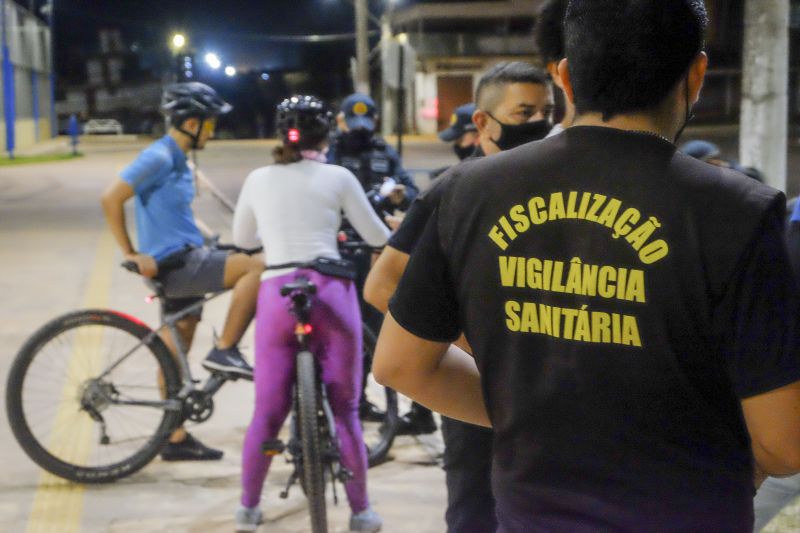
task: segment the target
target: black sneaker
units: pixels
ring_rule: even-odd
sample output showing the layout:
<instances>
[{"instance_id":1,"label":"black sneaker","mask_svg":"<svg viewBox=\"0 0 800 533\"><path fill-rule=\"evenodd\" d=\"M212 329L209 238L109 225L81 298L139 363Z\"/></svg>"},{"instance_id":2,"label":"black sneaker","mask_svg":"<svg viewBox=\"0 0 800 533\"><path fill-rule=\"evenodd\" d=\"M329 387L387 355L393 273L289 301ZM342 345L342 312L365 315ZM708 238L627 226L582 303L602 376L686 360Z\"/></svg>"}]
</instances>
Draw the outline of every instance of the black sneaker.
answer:
<instances>
[{"instance_id":1,"label":"black sneaker","mask_svg":"<svg viewBox=\"0 0 800 533\"><path fill-rule=\"evenodd\" d=\"M362 399L359 406L359 416L360 420L368 422L382 422L385 418L385 412L378 408L377 406L365 399Z\"/></svg>"},{"instance_id":2,"label":"black sneaker","mask_svg":"<svg viewBox=\"0 0 800 533\"><path fill-rule=\"evenodd\" d=\"M223 451L207 447L191 435L187 433L185 439L178 443L169 443L161 450L160 454L163 461L205 461L220 460L223 456Z\"/></svg>"},{"instance_id":3,"label":"black sneaker","mask_svg":"<svg viewBox=\"0 0 800 533\"><path fill-rule=\"evenodd\" d=\"M421 435L434 433L437 429L432 413L426 409L423 411L412 411L405 415L399 418L397 428L396 435Z\"/></svg>"},{"instance_id":4,"label":"black sneaker","mask_svg":"<svg viewBox=\"0 0 800 533\"><path fill-rule=\"evenodd\" d=\"M241 353L235 345L233 347L226 349L213 348L202 363L203 367L210 371L218 371L235 374L244 378L253 380L253 368L246 362Z\"/></svg>"}]
</instances>

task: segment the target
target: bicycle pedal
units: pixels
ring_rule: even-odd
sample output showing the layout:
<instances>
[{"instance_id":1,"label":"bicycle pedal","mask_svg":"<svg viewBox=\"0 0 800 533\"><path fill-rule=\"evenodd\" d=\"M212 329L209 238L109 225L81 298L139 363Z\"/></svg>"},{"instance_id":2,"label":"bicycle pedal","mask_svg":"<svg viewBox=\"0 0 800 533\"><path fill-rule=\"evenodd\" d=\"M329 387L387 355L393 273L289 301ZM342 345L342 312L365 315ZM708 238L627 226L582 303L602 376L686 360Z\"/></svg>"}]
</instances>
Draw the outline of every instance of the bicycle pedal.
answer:
<instances>
[{"instance_id":1,"label":"bicycle pedal","mask_svg":"<svg viewBox=\"0 0 800 533\"><path fill-rule=\"evenodd\" d=\"M286 447L282 440L277 439L273 440L266 441L262 443L262 453L267 456L273 456L281 455L285 451Z\"/></svg>"}]
</instances>

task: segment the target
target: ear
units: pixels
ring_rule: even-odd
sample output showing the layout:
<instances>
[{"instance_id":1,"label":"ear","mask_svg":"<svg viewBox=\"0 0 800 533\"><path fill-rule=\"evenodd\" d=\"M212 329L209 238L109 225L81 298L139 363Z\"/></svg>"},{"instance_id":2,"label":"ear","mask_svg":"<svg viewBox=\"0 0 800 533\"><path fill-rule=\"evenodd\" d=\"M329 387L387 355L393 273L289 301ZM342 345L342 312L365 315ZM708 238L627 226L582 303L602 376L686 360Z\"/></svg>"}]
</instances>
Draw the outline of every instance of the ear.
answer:
<instances>
[{"instance_id":1,"label":"ear","mask_svg":"<svg viewBox=\"0 0 800 533\"><path fill-rule=\"evenodd\" d=\"M570 78L568 60L565 58L559 62L557 70L561 85L567 99L571 104L575 104L574 94Z\"/></svg>"},{"instance_id":2,"label":"ear","mask_svg":"<svg viewBox=\"0 0 800 533\"><path fill-rule=\"evenodd\" d=\"M696 104L699 99L703 85L708 65L708 55L704 52L700 52L695 59L692 64L689 71L688 81L691 101Z\"/></svg>"},{"instance_id":3,"label":"ear","mask_svg":"<svg viewBox=\"0 0 800 533\"><path fill-rule=\"evenodd\" d=\"M339 112L336 116L336 121L338 129L342 131L348 131L347 124L346 126L345 116L343 112Z\"/></svg>"},{"instance_id":4,"label":"ear","mask_svg":"<svg viewBox=\"0 0 800 533\"><path fill-rule=\"evenodd\" d=\"M563 90L562 82L560 76L558 72L559 63L558 61L548 62L546 67L549 74L553 82L553 84Z\"/></svg>"},{"instance_id":5,"label":"ear","mask_svg":"<svg viewBox=\"0 0 800 533\"><path fill-rule=\"evenodd\" d=\"M489 120L488 115L483 110L477 109L474 113L472 117L472 121L478 130L479 134L486 130Z\"/></svg>"},{"instance_id":6,"label":"ear","mask_svg":"<svg viewBox=\"0 0 800 533\"><path fill-rule=\"evenodd\" d=\"M199 125L199 120L195 117L188 118L182 123L181 128L186 131L193 135L198 133Z\"/></svg>"}]
</instances>

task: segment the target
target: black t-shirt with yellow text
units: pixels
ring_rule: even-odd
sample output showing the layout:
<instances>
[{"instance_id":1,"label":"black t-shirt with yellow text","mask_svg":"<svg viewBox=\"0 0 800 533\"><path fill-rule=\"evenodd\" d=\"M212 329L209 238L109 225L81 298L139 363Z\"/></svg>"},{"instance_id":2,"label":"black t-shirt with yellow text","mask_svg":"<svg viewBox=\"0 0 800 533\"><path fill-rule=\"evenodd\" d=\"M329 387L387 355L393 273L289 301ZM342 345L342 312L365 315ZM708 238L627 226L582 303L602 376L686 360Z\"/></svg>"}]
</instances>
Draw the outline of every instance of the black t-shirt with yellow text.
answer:
<instances>
[{"instance_id":1,"label":"black t-shirt with yellow text","mask_svg":"<svg viewBox=\"0 0 800 533\"><path fill-rule=\"evenodd\" d=\"M671 143L652 135L598 127L574 127L559 136L457 167L445 175L440 198L389 308L404 329L429 340L447 342L464 332L474 351L495 436L493 478L501 532L678 531L752 532L752 457L739 401L800 379L800 334L793 322L799 304L782 240L783 194L746 177L682 156Z\"/></svg>"}]
</instances>

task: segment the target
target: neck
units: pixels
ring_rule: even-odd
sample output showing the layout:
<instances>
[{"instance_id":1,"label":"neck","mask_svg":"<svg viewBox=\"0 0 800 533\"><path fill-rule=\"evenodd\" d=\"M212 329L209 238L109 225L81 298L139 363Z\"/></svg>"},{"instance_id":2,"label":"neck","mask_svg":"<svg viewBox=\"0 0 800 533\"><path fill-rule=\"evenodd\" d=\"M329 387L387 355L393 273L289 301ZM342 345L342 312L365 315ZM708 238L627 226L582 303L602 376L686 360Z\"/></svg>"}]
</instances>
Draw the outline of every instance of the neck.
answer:
<instances>
[{"instance_id":1,"label":"neck","mask_svg":"<svg viewBox=\"0 0 800 533\"><path fill-rule=\"evenodd\" d=\"M668 140L674 138L677 132L673 127L667 126L653 116L645 114L640 114L618 115L607 121L604 121L600 113L584 113L576 117L572 125L577 126L597 126L606 127L629 131L645 132L654 134Z\"/></svg>"},{"instance_id":2,"label":"neck","mask_svg":"<svg viewBox=\"0 0 800 533\"><path fill-rule=\"evenodd\" d=\"M492 141L487 137L482 136L478 143L482 150L485 155L492 155L501 152L500 148Z\"/></svg>"},{"instance_id":3,"label":"neck","mask_svg":"<svg viewBox=\"0 0 800 533\"><path fill-rule=\"evenodd\" d=\"M566 107L565 114L560 124L564 129L568 128L574 124L576 117L576 113L575 106L567 101Z\"/></svg>"},{"instance_id":4,"label":"neck","mask_svg":"<svg viewBox=\"0 0 800 533\"><path fill-rule=\"evenodd\" d=\"M192 139L187 135L181 132L172 126L167 134L172 137L178 146L183 152L187 154L191 150L192 144Z\"/></svg>"}]
</instances>

